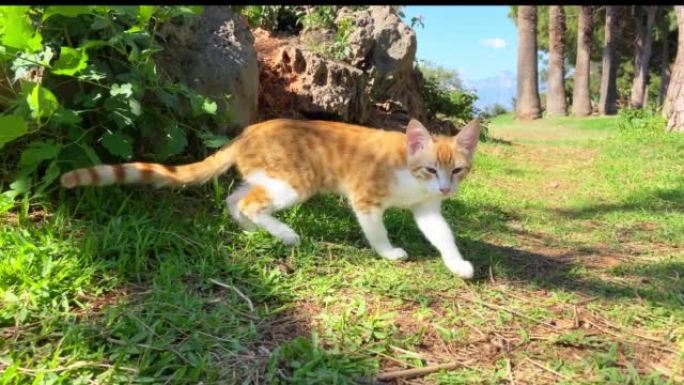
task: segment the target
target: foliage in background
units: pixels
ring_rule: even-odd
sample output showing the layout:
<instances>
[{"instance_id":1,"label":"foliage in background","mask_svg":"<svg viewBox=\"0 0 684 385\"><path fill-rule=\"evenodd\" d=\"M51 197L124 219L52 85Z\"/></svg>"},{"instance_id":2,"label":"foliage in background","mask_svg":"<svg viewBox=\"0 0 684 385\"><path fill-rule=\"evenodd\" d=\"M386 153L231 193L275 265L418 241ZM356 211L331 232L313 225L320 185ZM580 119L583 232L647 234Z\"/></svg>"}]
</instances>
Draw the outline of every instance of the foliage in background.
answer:
<instances>
[{"instance_id":1,"label":"foliage in background","mask_svg":"<svg viewBox=\"0 0 684 385\"><path fill-rule=\"evenodd\" d=\"M336 26L335 21L337 14L337 6L322 5L320 6L308 6L299 17L298 22L306 29L322 28L329 29L334 29Z\"/></svg>"},{"instance_id":2,"label":"foliage in background","mask_svg":"<svg viewBox=\"0 0 684 385\"><path fill-rule=\"evenodd\" d=\"M304 14L304 9L300 6L278 5L256 5L252 6L244 6L240 11L246 18L249 24L254 28L259 27L269 31L288 31L292 32L296 31L298 21Z\"/></svg>"},{"instance_id":3,"label":"foliage in background","mask_svg":"<svg viewBox=\"0 0 684 385\"><path fill-rule=\"evenodd\" d=\"M4 199L39 196L66 170L103 163L127 161L134 158L163 161L183 152L195 136L207 135L209 126L224 122L216 113L217 105L215 101L198 94L185 85L172 82L164 77L155 63L154 54L162 50L157 31L161 23L176 19L196 16L203 7L130 6L2 6L0 10L0 24L5 26L0 32L0 72L4 75L0 82L0 127L0 166L4 180L0 180L0 190L5 190Z\"/></svg>"},{"instance_id":4,"label":"foliage in background","mask_svg":"<svg viewBox=\"0 0 684 385\"><path fill-rule=\"evenodd\" d=\"M620 130L625 131L638 133L657 132L663 132L666 125L666 120L661 114L653 110L649 109L623 108L619 110L617 125Z\"/></svg>"},{"instance_id":5,"label":"foliage in background","mask_svg":"<svg viewBox=\"0 0 684 385\"><path fill-rule=\"evenodd\" d=\"M481 139L485 141L488 137L487 131L487 120L488 116L477 109L474 104L477 100L476 92L463 89L462 82L457 72L424 61L422 64L416 64L416 69L421 76L420 87L420 91L429 114L439 118L445 118L452 121L457 127L461 127L476 116L481 117Z\"/></svg>"}]
</instances>

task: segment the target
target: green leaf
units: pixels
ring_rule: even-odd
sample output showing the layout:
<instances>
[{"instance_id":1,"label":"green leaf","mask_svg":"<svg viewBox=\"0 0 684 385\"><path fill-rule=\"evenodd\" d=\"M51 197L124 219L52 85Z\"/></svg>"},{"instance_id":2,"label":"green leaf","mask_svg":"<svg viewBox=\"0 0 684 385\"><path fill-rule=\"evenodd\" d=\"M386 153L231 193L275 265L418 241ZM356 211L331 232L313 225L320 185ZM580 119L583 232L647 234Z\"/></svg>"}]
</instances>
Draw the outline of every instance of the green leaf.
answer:
<instances>
[{"instance_id":1,"label":"green leaf","mask_svg":"<svg viewBox=\"0 0 684 385\"><path fill-rule=\"evenodd\" d=\"M139 11L138 12L138 19L140 24L143 25L147 23L154 13L158 7L154 6L148 6L142 5L138 7Z\"/></svg>"},{"instance_id":2,"label":"green leaf","mask_svg":"<svg viewBox=\"0 0 684 385\"><path fill-rule=\"evenodd\" d=\"M132 138L125 134L113 132L106 132L102 138L102 145L112 154L120 157L126 159L131 159L133 150L132 145Z\"/></svg>"},{"instance_id":3,"label":"green leaf","mask_svg":"<svg viewBox=\"0 0 684 385\"><path fill-rule=\"evenodd\" d=\"M162 141L162 145L159 155L161 159L165 159L170 156L175 155L180 153L184 150L187 145L187 139L185 131L176 124L171 124L165 127L166 132L164 137Z\"/></svg>"},{"instance_id":4,"label":"green leaf","mask_svg":"<svg viewBox=\"0 0 684 385\"><path fill-rule=\"evenodd\" d=\"M202 140L205 146L211 148L218 148L229 142L230 138L228 136L215 134L211 133L200 133L199 136Z\"/></svg>"},{"instance_id":5,"label":"green leaf","mask_svg":"<svg viewBox=\"0 0 684 385\"><path fill-rule=\"evenodd\" d=\"M0 13L0 43L5 46L14 48L18 50L25 50L31 52L36 52L41 50L42 46L42 35L34 30L28 15L29 6L0 6Z\"/></svg>"},{"instance_id":6,"label":"green leaf","mask_svg":"<svg viewBox=\"0 0 684 385\"><path fill-rule=\"evenodd\" d=\"M27 102L31 111L31 116L35 119L52 116L59 107L59 103L56 97L49 89L45 88L40 84L35 84L31 92L27 98Z\"/></svg>"},{"instance_id":7,"label":"green leaf","mask_svg":"<svg viewBox=\"0 0 684 385\"><path fill-rule=\"evenodd\" d=\"M2 194L10 199L14 199L18 196L25 193L29 192L30 188L30 182L28 176L21 176L16 180L9 185L10 189Z\"/></svg>"},{"instance_id":8,"label":"green leaf","mask_svg":"<svg viewBox=\"0 0 684 385\"><path fill-rule=\"evenodd\" d=\"M128 102L130 109L131 113L132 113L136 116L140 116L142 112L140 103L135 99L131 98Z\"/></svg>"},{"instance_id":9,"label":"green leaf","mask_svg":"<svg viewBox=\"0 0 684 385\"><path fill-rule=\"evenodd\" d=\"M50 16L59 15L72 18L82 14L86 14L91 13L91 6L52 6L46 7L45 11L42 18L43 21L47 20Z\"/></svg>"},{"instance_id":10,"label":"green leaf","mask_svg":"<svg viewBox=\"0 0 684 385\"><path fill-rule=\"evenodd\" d=\"M212 115L216 113L217 109L217 103L212 100L208 98L205 98L204 101L203 106L203 110L207 113Z\"/></svg>"},{"instance_id":11,"label":"green leaf","mask_svg":"<svg viewBox=\"0 0 684 385\"><path fill-rule=\"evenodd\" d=\"M101 160L95 151L90 145L86 144L83 144L80 146L85 154L92 163L93 165L102 164Z\"/></svg>"},{"instance_id":12,"label":"green leaf","mask_svg":"<svg viewBox=\"0 0 684 385\"><path fill-rule=\"evenodd\" d=\"M57 75L62 75L71 76L83 70L87 67L88 57L87 53L85 49L76 49L64 46L60 48L60 54L59 58L52 68L52 72Z\"/></svg>"},{"instance_id":13,"label":"green leaf","mask_svg":"<svg viewBox=\"0 0 684 385\"><path fill-rule=\"evenodd\" d=\"M98 48L102 46L107 46L111 44L108 41L104 40L87 40L87 41L83 43L80 47L81 49L85 49Z\"/></svg>"},{"instance_id":14,"label":"green leaf","mask_svg":"<svg viewBox=\"0 0 684 385\"><path fill-rule=\"evenodd\" d=\"M5 304L10 305L15 304L20 302L20 299L15 294L10 291L5 291L3 297L3 301Z\"/></svg>"},{"instance_id":15,"label":"green leaf","mask_svg":"<svg viewBox=\"0 0 684 385\"><path fill-rule=\"evenodd\" d=\"M53 121L61 125L70 126L78 126L81 122L81 117L77 113L72 110L60 107L55 113L53 117Z\"/></svg>"},{"instance_id":16,"label":"green leaf","mask_svg":"<svg viewBox=\"0 0 684 385\"><path fill-rule=\"evenodd\" d=\"M41 194L44 190L54 182L60 175L61 171L58 165L57 159L54 159L47 168L41 182L41 184L36 190L34 194L35 195Z\"/></svg>"},{"instance_id":17,"label":"green leaf","mask_svg":"<svg viewBox=\"0 0 684 385\"><path fill-rule=\"evenodd\" d=\"M28 132L26 122L22 117L13 115L9 115L7 116L0 116L0 149L7 143L26 134Z\"/></svg>"},{"instance_id":18,"label":"green leaf","mask_svg":"<svg viewBox=\"0 0 684 385\"><path fill-rule=\"evenodd\" d=\"M52 142L47 142L40 141L36 142L31 142L20 155L19 167L24 170L29 170L31 171L37 167L42 161L56 158L59 154L61 147Z\"/></svg>"}]
</instances>

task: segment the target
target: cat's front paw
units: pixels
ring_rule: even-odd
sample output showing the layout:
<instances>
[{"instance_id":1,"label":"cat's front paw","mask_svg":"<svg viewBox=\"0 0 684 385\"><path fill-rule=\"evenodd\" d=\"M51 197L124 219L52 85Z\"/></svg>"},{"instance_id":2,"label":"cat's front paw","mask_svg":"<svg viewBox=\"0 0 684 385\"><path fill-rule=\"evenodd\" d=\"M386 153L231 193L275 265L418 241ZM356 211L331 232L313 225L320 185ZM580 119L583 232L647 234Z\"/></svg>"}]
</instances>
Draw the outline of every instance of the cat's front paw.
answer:
<instances>
[{"instance_id":1,"label":"cat's front paw","mask_svg":"<svg viewBox=\"0 0 684 385\"><path fill-rule=\"evenodd\" d=\"M298 245L301 241L301 240L298 234L293 231L289 232L288 230L288 232L284 232L278 235L278 239L279 237L283 243L288 246L294 246Z\"/></svg>"},{"instance_id":2,"label":"cat's front paw","mask_svg":"<svg viewBox=\"0 0 684 385\"><path fill-rule=\"evenodd\" d=\"M385 251L379 253L382 257L392 261L403 260L407 258L408 257L407 253L404 249L400 248L394 248L389 250Z\"/></svg>"},{"instance_id":3,"label":"cat's front paw","mask_svg":"<svg viewBox=\"0 0 684 385\"><path fill-rule=\"evenodd\" d=\"M457 260L445 260L444 262L448 269L460 277L464 279L468 279L472 278L474 274L474 270L473 266L469 261L463 260Z\"/></svg>"}]
</instances>

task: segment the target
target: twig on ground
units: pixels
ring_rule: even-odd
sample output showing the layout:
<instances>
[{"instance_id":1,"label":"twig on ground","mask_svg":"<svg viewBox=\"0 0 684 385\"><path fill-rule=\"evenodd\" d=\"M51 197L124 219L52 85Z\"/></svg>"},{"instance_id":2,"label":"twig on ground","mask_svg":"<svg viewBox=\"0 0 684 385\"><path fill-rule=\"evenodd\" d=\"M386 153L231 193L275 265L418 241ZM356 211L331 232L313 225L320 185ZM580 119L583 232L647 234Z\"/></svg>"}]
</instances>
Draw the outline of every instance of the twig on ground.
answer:
<instances>
[{"instance_id":1,"label":"twig on ground","mask_svg":"<svg viewBox=\"0 0 684 385\"><path fill-rule=\"evenodd\" d=\"M625 336L611 331L601 326L594 322L587 320L587 322L603 332L618 338L627 342L632 343L638 345L645 346L660 350L666 352L674 354L680 353L678 351L662 345L665 342L661 341L654 341L658 344L648 344L637 341L631 340ZM653 341L652 339L646 338L643 336L632 333L633 335Z\"/></svg>"},{"instance_id":2,"label":"twig on ground","mask_svg":"<svg viewBox=\"0 0 684 385\"><path fill-rule=\"evenodd\" d=\"M425 375L433 373L442 370L449 370L456 369L460 367L466 367L461 363L455 363L432 365L424 367L404 370L400 370L382 373L378 374L377 377L378 380L388 380L400 378L407 378Z\"/></svg>"},{"instance_id":3,"label":"twig on ground","mask_svg":"<svg viewBox=\"0 0 684 385\"><path fill-rule=\"evenodd\" d=\"M87 367L96 367L109 369L113 368L117 368L126 371L136 373L138 372L138 369L126 367L118 367L114 365L106 364L102 363L88 362L79 361L67 366L62 366L54 368L38 369L32 369L20 367L15 367L15 369L21 372L33 375L36 375L44 373L50 373L66 371L84 368ZM0 363L7 367L11 366L11 362L6 361L0 357Z\"/></svg>"},{"instance_id":4,"label":"twig on ground","mask_svg":"<svg viewBox=\"0 0 684 385\"><path fill-rule=\"evenodd\" d=\"M516 384L515 381L513 374L510 358L506 358L506 362L507 368L508 378L511 385L515 385Z\"/></svg>"},{"instance_id":5,"label":"twig on ground","mask_svg":"<svg viewBox=\"0 0 684 385\"><path fill-rule=\"evenodd\" d=\"M231 289L236 292L236 294L246 301L251 312L254 312L254 307L252 302L249 297L248 297L240 291L237 287L223 283L214 279L210 278L209 281L216 285L220 286L224 288Z\"/></svg>"},{"instance_id":6,"label":"twig on ground","mask_svg":"<svg viewBox=\"0 0 684 385\"><path fill-rule=\"evenodd\" d=\"M514 315L534 322L540 324L547 326L554 329L558 329L558 327L554 325L544 321L538 320L521 313L514 310L497 305L485 302L481 300L476 299L467 297L460 297L473 303L479 304L494 310L506 311Z\"/></svg>"},{"instance_id":7,"label":"twig on ground","mask_svg":"<svg viewBox=\"0 0 684 385\"><path fill-rule=\"evenodd\" d=\"M669 369L659 364L656 364L652 363L651 366L653 369L670 378L678 382L683 383L684 383L684 376L673 374L672 370Z\"/></svg>"},{"instance_id":8,"label":"twig on ground","mask_svg":"<svg viewBox=\"0 0 684 385\"><path fill-rule=\"evenodd\" d=\"M571 380L571 378L556 371L552 369L547 367L540 363L533 360L528 357L524 357L524 358L535 366L559 377L566 380Z\"/></svg>"}]
</instances>

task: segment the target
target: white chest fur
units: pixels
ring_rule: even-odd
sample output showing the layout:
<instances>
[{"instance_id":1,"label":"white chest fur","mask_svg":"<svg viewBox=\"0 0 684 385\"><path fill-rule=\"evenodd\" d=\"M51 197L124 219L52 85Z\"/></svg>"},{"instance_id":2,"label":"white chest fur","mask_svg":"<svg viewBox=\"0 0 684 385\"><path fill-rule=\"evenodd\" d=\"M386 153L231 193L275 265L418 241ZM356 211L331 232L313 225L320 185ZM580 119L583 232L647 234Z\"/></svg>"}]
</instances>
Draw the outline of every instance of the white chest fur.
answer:
<instances>
[{"instance_id":1,"label":"white chest fur","mask_svg":"<svg viewBox=\"0 0 684 385\"><path fill-rule=\"evenodd\" d=\"M394 172L394 180L390 190L391 194L385 202L385 207L394 207L407 208L415 205L415 204L440 197L440 195L430 191L424 183L413 177L407 169L401 169Z\"/></svg>"}]
</instances>

